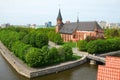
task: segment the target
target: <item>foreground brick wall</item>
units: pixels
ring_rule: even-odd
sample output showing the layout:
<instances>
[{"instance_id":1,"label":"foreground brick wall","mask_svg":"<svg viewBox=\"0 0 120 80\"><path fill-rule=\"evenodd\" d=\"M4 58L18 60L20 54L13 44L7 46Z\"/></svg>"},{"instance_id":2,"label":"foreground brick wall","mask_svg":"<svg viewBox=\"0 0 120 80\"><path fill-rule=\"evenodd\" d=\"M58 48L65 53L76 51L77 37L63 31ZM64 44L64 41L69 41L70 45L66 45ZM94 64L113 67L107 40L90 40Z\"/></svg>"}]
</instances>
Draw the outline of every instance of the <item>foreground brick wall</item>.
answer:
<instances>
[{"instance_id":1,"label":"foreground brick wall","mask_svg":"<svg viewBox=\"0 0 120 80\"><path fill-rule=\"evenodd\" d=\"M116 57L112 57L108 56L106 58L106 65L105 66L99 65L98 68L97 80L120 80L120 58Z\"/></svg>"},{"instance_id":2,"label":"foreground brick wall","mask_svg":"<svg viewBox=\"0 0 120 80\"><path fill-rule=\"evenodd\" d=\"M119 57L115 57L107 56L106 59L106 66L108 66L109 68L109 66L113 68L120 68L120 58Z\"/></svg>"}]
</instances>

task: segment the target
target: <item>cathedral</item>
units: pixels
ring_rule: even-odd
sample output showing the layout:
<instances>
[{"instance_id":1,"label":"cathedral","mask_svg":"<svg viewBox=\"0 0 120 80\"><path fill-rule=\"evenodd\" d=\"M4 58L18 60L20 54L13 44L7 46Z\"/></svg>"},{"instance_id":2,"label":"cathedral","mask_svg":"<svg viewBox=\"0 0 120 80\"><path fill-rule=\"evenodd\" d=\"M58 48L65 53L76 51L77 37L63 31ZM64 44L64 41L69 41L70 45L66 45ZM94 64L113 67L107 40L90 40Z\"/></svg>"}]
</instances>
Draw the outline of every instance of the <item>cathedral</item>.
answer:
<instances>
[{"instance_id":1,"label":"cathedral","mask_svg":"<svg viewBox=\"0 0 120 80\"><path fill-rule=\"evenodd\" d=\"M79 21L78 17L76 22L72 22L68 21L65 23L62 22L62 17L60 9L59 8L59 12L57 18L56 33L62 34L61 35L62 39L63 37L64 42L68 42L71 41L75 42L81 40L85 40L87 36L91 37L100 38L104 37L104 35L103 30L100 26L96 21L84 22L79 22Z\"/></svg>"}]
</instances>

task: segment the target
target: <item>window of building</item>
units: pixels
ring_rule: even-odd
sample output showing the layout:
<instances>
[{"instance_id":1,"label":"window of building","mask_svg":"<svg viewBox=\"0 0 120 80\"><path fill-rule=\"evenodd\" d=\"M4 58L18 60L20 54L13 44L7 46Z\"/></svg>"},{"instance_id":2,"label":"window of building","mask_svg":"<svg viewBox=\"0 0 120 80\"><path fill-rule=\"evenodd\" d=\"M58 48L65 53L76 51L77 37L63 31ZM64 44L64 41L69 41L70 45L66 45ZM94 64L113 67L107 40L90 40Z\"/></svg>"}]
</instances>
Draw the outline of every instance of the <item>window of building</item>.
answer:
<instances>
[{"instance_id":1,"label":"window of building","mask_svg":"<svg viewBox=\"0 0 120 80\"><path fill-rule=\"evenodd\" d=\"M76 35L74 33L73 38L76 38Z\"/></svg>"}]
</instances>

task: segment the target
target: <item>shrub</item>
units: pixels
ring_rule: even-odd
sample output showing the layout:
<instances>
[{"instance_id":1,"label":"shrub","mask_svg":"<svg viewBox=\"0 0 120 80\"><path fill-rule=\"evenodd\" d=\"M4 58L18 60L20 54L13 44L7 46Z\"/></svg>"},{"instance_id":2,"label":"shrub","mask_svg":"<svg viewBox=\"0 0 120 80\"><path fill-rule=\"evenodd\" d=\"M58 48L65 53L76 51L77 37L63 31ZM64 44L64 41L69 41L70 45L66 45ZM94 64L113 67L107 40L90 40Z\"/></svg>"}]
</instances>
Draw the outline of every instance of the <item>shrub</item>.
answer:
<instances>
[{"instance_id":1,"label":"shrub","mask_svg":"<svg viewBox=\"0 0 120 80\"><path fill-rule=\"evenodd\" d=\"M54 63L59 62L59 58L57 49L54 47L50 49L49 54L49 59L50 63Z\"/></svg>"},{"instance_id":2,"label":"shrub","mask_svg":"<svg viewBox=\"0 0 120 80\"><path fill-rule=\"evenodd\" d=\"M29 49L28 53L27 51L26 60L27 64L32 67L38 67L42 65L42 63L43 57L41 56L42 54L41 50L36 48L32 48L30 49Z\"/></svg>"},{"instance_id":3,"label":"shrub","mask_svg":"<svg viewBox=\"0 0 120 80\"><path fill-rule=\"evenodd\" d=\"M80 51L87 51L86 45L87 47L87 41L83 40L79 40L81 41L78 41L77 45Z\"/></svg>"},{"instance_id":4,"label":"shrub","mask_svg":"<svg viewBox=\"0 0 120 80\"><path fill-rule=\"evenodd\" d=\"M35 40L35 45L36 47L41 48L46 45L48 45L48 38L46 34L37 34Z\"/></svg>"},{"instance_id":5,"label":"shrub","mask_svg":"<svg viewBox=\"0 0 120 80\"><path fill-rule=\"evenodd\" d=\"M106 51L104 47L105 47L106 43L104 40L94 40L96 41L92 41L87 44L87 51L92 54L98 54L103 52L107 52Z\"/></svg>"},{"instance_id":6,"label":"shrub","mask_svg":"<svg viewBox=\"0 0 120 80\"><path fill-rule=\"evenodd\" d=\"M11 49L14 53L14 54L25 62L26 62L25 59L25 57L27 53L28 49L32 47L31 45L27 45L19 41L17 41L12 45L12 49Z\"/></svg>"},{"instance_id":7,"label":"shrub","mask_svg":"<svg viewBox=\"0 0 120 80\"><path fill-rule=\"evenodd\" d=\"M112 39L100 40L90 41L87 45L87 51L92 54L98 54L108 52L119 50L120 50L120 38L114 38Z\"/></svg>"},{"instance_id":8,"label":"shrub","mask_svg":"<svg viewBox=\"0 0 120 80\"><path fill-rule=\"evenodd\" d=\"M70 46L66 45L64 46L63 47L63 48L65 52L65 60L70 60L71 59L73 54L72 49Z\"/></svg>"}]
</instances>

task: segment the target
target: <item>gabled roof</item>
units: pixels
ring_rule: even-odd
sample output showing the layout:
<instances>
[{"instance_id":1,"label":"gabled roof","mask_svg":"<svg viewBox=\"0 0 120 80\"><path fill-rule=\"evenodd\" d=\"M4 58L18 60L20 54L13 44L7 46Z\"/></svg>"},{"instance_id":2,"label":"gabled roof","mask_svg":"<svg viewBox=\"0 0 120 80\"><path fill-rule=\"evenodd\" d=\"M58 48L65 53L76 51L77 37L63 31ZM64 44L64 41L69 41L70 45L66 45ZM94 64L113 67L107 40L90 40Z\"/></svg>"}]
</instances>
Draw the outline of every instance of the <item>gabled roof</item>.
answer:
<instances>
[{"instance_id":1,"label":"gabled roof","mask_svg":"<svg viewBox=\"0 0 120 80\"><path fill-rule=\"evenodd\" d=\"M71 34L76 30L81 31L94 31L96 29L94 28L101 29L102 29L99 24L95 21L91 22L80 22L68 23L64 24L61 30L59 31L60 33Z\"/></svg>"}]
</instances>

